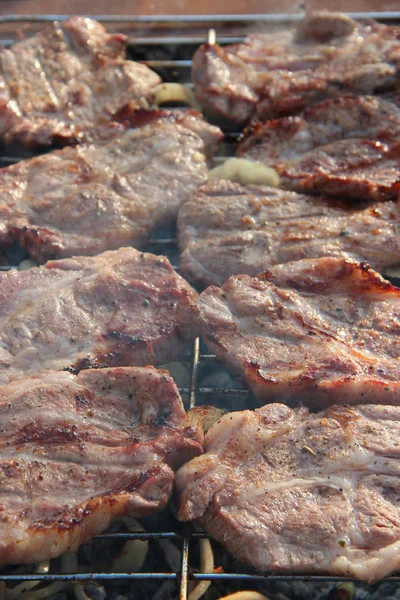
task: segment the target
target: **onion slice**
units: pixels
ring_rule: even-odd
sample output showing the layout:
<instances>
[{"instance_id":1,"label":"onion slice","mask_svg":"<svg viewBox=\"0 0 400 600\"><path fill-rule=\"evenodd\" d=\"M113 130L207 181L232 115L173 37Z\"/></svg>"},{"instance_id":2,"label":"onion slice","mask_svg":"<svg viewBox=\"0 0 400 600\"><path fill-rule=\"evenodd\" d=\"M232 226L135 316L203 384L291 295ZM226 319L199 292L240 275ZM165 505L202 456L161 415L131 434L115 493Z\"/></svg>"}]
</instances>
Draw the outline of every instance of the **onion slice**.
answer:
<instances>
[{"instance_id":1,"label":"onion slice","mask_svg":"<svg viewBox=\"0 0 400 600\"><path fill-rule=\"evenodd\" d=\"M273 169L264 165L259 162L241 158L231 157L222 164L209 171L208 176L209 180L219 179L228 180L240 183L244 185L249 184L255 184L266 185L274 187L279 187L280 183L280 179L278 173Z\"/></svg>"},{"instance_id":2,"label":"onion slice","mask_svg":"<svg viewBox=\"0 0 400 600\"><path fill-rule=\"evenodd\" d=\"M175 83L161 83L156 88L155 99L154 101L157 106L171 102L181 102L197 110L201 110L201 109L193 93L188 87L183 84Z\"/></svg>"},{"instance_id":3,"label":"onion slice","mask_svg":"<svg viewBox=\"0 0 400 600\"><path fill-rule=\"evenodd\" d=\"M214 557L212 548L209 539L200 539L200 573L212 573L214 569ZM188 600L199 600L205 593L209 587L212 582L204 580L198 583L188 596Z\"/></svg>"}]
</instances>

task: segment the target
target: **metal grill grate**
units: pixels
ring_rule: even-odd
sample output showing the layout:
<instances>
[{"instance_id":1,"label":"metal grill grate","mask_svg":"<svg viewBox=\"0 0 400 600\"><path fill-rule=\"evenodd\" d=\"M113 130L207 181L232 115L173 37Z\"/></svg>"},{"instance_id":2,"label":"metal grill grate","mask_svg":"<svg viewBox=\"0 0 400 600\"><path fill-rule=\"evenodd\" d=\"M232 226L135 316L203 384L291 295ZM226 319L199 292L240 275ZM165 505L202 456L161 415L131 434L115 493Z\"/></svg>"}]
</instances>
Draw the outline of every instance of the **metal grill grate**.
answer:
<instances>
[{"instance_id":1,"label":"metal grill grate","mask_svg":"<svg viewBox=\"0 0 400 600\"><path fill-rule=\"evenodd\" d=\"M168 17L148 17L96 16L95 18L116 31L123 31L131 37L131 57L142 61L172 80L190 84L191 55L196 46L206 40L210 28L216 29L219 43L230 43L241 41L257 22L257 29L287 26L297 21L302 15L244 15ZM317 583L357 581L351 578L317 575L275 575L246 572L241 565L233 572L193 573L191 562L193 542L201 538L209 537L204 533L195 531L189 526L184 528L171 519L171 526L175 531L140 532L134 533L106 533L96 536L94 540L172 540L180 544L180 571L119 573L106 572L42 573L18 573L4 570L0 572L0 582L19 583L26 581L83 583L88 582L131 582L147 580L176 581L179 586L179 600L187 600L189 592L189 583L203 580L251 583L266 582L313 582ZM185 386L179 388L187 409L202 403L213 403L216 398L233 399L238 409L247 407L252 397L249 391L240 387L216 387L203 384L200 372L203 365L211 366L217 362L215 356L202 350L200 342L196 338L190 355L181 357L181 363L190 367L190 375ZM17 37L17 30L21 28L33 33L49 21L66 19L64 15L20 16L9 15L0 19L0 45L9 46ZM178 253L175 239L167 237L151 240L145 250L169 256L174 264ZM382 13L349 13L356 18L376 18L385 23L400 23L400 12ZM228 154L237 135L235 132L227 132L223 151ZM0 154L0 167L17 162L20 158ZM400 582L400 574L386 578L386 581ZM0 266L0 270L8 270L14 266L9 264ZM153 49L157 49L157 58L154 58Z\"/></svg>"}]
</instances>

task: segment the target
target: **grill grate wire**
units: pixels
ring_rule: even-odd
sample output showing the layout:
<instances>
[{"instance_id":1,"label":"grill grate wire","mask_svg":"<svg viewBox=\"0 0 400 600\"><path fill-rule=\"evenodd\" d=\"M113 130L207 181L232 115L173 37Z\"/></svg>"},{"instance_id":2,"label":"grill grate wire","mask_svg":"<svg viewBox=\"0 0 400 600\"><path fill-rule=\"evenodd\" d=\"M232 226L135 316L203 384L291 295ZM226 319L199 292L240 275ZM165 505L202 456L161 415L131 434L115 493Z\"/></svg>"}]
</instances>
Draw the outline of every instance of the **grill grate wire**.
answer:
<instances>
[{"instance_id":1,"label":"grill grate wire","mask_svg":"<svg viewBox=\"0 0 400 600\"><path fill-rule=\"evenodd\" d=\"M143 47L149 58L141 61L157 71L166 69L178 75L181 82L190 83L190 70L192 61L186 57L185 49L187 45L195 46L209 39L210 28L228 32L218 36L218 42L223 44L242 41L248 31L254 29L254 24L265 27L287 26L295 23L301 18L300 14L290 15L276 14L272 15L237 15L130 17L114 15L93 16L97 20L116 30L122 29L131 36L133 46L137 49ZM290 582L341 583L345 581L358 581L352 578L320 575L265 574L246 572L239 564L235 572L196 573L191 570L191 543L201 538L209 537L206 533L195 531L189 525L182 530L149 532L105 533L95 536L93 540L174 540L180 543L181 559L179 572L154 572L146 571L130 573L97 572L51 573L14 573L0 572L0 582L19 583L27 581L84 583L95 582L157 580L163 581L176 580L179 586L179 600L188 600L190 583L204 580L252 583L261 582ZM240 388L222 388L201 385L199 370L203 364L209 366L217 362L215 356L201 350L199 338L194 341L190 355L181 356L179 362L190 366L190 374L187 386L179 389L185 400L186 409L199 405L198 396L204 396L210 404L214 396L241 399L251 398L250 391ZM0 45L9 46L16 40L18 28L25 27L34 32L48 22L66 19L68 15L52 15L28 16L8 15L0 18ZM176 255L176 239L171 237L159 237L149 241L152 252L169 255L173 249ZM390 24L400 23L400 12L382 12L378 13L348 13L355 18L374 18ZM150 48L160 46L168 57L171 47L177 47L177 58L153 59ZM0 153L0 167L16 163L22 158ZM225 150L231 146L239 134L228 130L225 136ZM400 583L400 575L395 574L384 580ZM16 264L2 264L0 272L15 268ZM216 159L217 163L223 160L223 156Z\"/></svg>"}]
</instances>

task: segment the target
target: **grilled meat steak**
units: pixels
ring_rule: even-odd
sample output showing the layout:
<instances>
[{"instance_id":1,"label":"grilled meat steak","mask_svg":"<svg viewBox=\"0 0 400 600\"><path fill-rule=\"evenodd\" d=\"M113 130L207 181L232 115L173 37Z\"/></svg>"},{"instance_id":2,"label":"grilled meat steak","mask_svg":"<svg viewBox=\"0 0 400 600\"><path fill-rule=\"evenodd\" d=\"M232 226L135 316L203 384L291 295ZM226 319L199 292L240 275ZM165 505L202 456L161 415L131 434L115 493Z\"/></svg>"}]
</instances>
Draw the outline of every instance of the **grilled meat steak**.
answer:
<instances>
[{"instance_id":1,"label":"grilled meat steak","mask_svg":"<svg viewBox=\"0 0 400 600\"><path fill-rule=\"evenodd\" d=\"M0 386L1 441L0 472L0 499L2 514L1 526L0 563L35 562L49 559L68 551L76 550L80 544L106 529L115 516L144 516L160 510L166 505L172 490L175 468L202 452L200 434L189 425L177 388L168 372L149 367L141 368L129 367L83 371L76 376L66 372L48 371Z\"/></svg>"},{"instance_id":2,"label":"grilled meat steak","mask_svg":"<svg viewBox=\"0 0 400 600\"><path fill-rule=\"evenodd\" d=\"M276 169L280 176L282 187L304 193L338 195L344 197L374 201L397 199L400 186L400 149L399 145L400 123L400 109L394 103L368 96L357 98L341 98L328 100L307 109L302 115L271 120L265 123L253 123L246 130L237 151L239 156L254 159Z\"/></svg>"},{"instance_id":3,"label":"grilled meat steak","mask_svg":"<svg viewBox=\"0 0 400 600\"><path fill-rule=\"evenodd\" d=\"M177 322L176 307L179 300L194 301L195 293L186 281L175 273L167 258L139 252L130 247L107 252L95 257L80 257L48 262L43 266L20 272L16 270L0 273L0 381L7 382L12 377L35 373L42 369L58 370L67 368L78 371L84 368L129 365L162 364L174 359L185 347Z\"/></svg>"},{"instance_id":4,"label":"grilled meat steak","mask_svg":"<svg viewBox=\"0 0 400 600\"><path fill-rule=\"evenodd\" d=\"M398 405L400 396L400 292L366 264L343 258L320 258L293 262L275 266L259 277L244 275L233 276L220 288L212 286L206 289L192 307L193 327L199 329L210 350L244 380L258 400L301 401L314 406L324 406L330 402L354 404L366 402ZM188 313L183 310L184 332L187 328Z\"/></svg>"},{"instance_id":5,"label":"grilled meat steak","mask_svg":"<svg viewBox=\"0 0 400 600\"><path fill-rule=\"evenodd\" d=\"M181 249L181 272L191 281L202 286L213 284L222 285L229 276L236 274L258 275L274 265L301 259L328 256L344 256L360 260L366 260L377 270L400 262L400 204L392 201L352 210L340 203L329 203L326 198L316 198L265 186L242 185L228 181L215 180L201 187L180 210L178 220L179 241Z\"/></svg>"},{"instance_id":6,"label":"grilled meat steak","mask_svg":"<svg viewBox=\"0 0 400 600\"><path fill-rule=\"evenodd\" d=\"M201 104L210 111L237 123L244 123L254 116L264 118L292 114L322 99L345 93L368 94L396 87L400 51L399 28L373 22L359 23L344 14L320 11L308 14L296 29L265 34L252 34L245 39L244 43L221 47L217 44L203 44L193 57L193 76L196 94Z\"/></svg>"},{"instance_id":7,"label":"grilled meat steak","mask_svg":"<svg viewBox=\"0 0 400 600\"><path fill-rule=\"evenodd\" d=\"M179 519L196 521L236 557L260 570L285 571L292 573L327 573L354 577L373 582L399 569L400 509L399 453L400 441L400 407L361 405L355 408L334 406L316 414L310 414L305 406L293 410L281 404L269 404L253 412L248 410L224 415L205 436L205 454L192 460L178 471Z\"/></svg>"},{"instance_id":8,"label":"grilled meat steak","mask_svg":"<svg viewBox=\"0 0 400 600\"><path fill-rule=\"evenodd\" d=\"M64 145L101 136L108 130L108 123L117 119L120 111L126 112L147 106L154 100L155 88L161 81L159 76L144 65L126 60L125 55L128 39L123 34L108 34L102 25L93 20L82 17L74 17L62 22L55 22L34 36L16 44L9 49L3 49L0 54L0 138L4 145L37 149L46 148L54 144Z\"/></svg>"},{"instance_id":9,"label":"grilled meat steak","mask_svg":"<svg viewBox=\"0 0 400 600\"><path fill-rule=\"evenodd\" d=\"M392 102L376 96L344 96L326 100L305 109L300 115L284 117L263 122L255 120L244 130L237 148L237 155L259 161L279 170L287 164L300 159L308 152L340 140L351 139L367 139L392 144L398 142L400 135L400 108Z\"/></svg>"},{"instance_id":10,"label":"grilled meat steak","mask_svg":"<svg viewBox=\"0 0 400 600\"><path fill-rule=\"evenodd\" d=\"M212 153L221 136L220 130L207 124L198 113L191 111L155 111L150 113L140 112L131 123L132 127L116 138L102 145L82 145L66 148L27 160L0 170L0 185L2 192L0 204L0 242L5 245L16 241L39 261L75 255L90 255L127 245L141 246L158 227L171 225L175 220L179 207L207 178L206 152Z\"/></svg>"},{"instance_id":11,"label":"grilled meat steak","mask_svg":"<svg viewBox=\"0 0 400 600\"><path fill-rule=\"evenodd\" d=\"M391 149L387 144L368 140L344 140L327 145L309 153L297 161L288 164L280 171L282 187L303 193L337 195L358 200L381 201L398 198L400 186L400 146Z\"/></svg>"}]
</instances>

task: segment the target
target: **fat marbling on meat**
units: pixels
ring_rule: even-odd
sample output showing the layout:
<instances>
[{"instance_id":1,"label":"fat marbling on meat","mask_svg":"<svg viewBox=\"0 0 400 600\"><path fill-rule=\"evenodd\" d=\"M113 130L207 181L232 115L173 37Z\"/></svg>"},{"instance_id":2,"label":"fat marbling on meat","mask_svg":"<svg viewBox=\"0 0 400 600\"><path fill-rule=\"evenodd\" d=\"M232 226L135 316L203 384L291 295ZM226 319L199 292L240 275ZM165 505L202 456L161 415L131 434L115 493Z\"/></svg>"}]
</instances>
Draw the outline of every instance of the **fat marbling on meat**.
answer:
<instances>
[{"instance_id":1,"label":"fat marbling on meat","mask_svg":"<svg viewBox=\"0 0 400 600\"><path fill-rule=\"evenodd\" d=\"M399 478L400 408L391 406L361 405L356 407L334 406L313 415L304 406L293 410L282 404L270 404L253 411L248 410L226 414L210 429L205 438L205 453L186 464L177 472L178 519L196 521L238 559L260 570L277 572L333 574L343 577L355 577L372 583L400 569L400 482Z\"/></svg>"},{"instance_id":2,"label":"fat marbling on meat","mask_svg":"<svg viewBox=\"0 0 400 600\"><path fill-rule=\"evenodd\" d=\"M252 391L259 402L272 401L304 402L313 406L324 406L335 403L352 404L363 402L400 405L400 290L384 279L367 264L344 258L320 258L296 261L273 267L260 276L238 275L230 277L221 289L210 285L191 306L192 324L189 328L187 301L183 300L182 309L184 332L200 332L211 351L238 375ZM178 305L178 318L181 311Z\"/></svg>"},{"instance_id":3,"label":"fat marbling on meat","mask_svg":"<svg viewBox=\"0 0 400 600\"><path fill-rule=\"evenodd\" d=\"M400 262L400 204L392 201L357 207L320 197L314 197L260 185L242 185L228 181L214 180L204 185L181 207L178 217L178 238L181 251L180 272L191 281L202 286L213 284L222 285L228 277L234 274L259 275L274 265L307 258L331 256L343 256L361 261L366 260L377 271Z\"/></svg>"},{"instance_id":4,"label":"fat marbling on meat","mask_svg":"<svg viewBox=\"0 0 400 600\"><path fill-rule=\"evenodd\" d=\"M164 364L171 361L187 348L178 325L176 307L179 301L193 302L196 294L186 281L176 273L166 257L140 252L132 248L122 248L118 250L106 252L95 257L79 257L47 262L44 266L22 271L13 270L0 273L0 382L7 382L10 378L33 374L42 369L56 370L69 369L75 372L86 368L128 365ZM186 327L180 313L181 327Z\"/></svg>"},{"instance_id":5,"label":"fat marbling on meat","mask_svg":"<svg viewBox=\"0 0 400 600\"><path fill-rule=\"evenodd\" d=\"M158 227L170 227L175 221L178 209L207 178L207 154L211 156L222 134L218 128L208 125L199 113L192 111L140 111L128 119L126 129L104 144L84 144L55 151L0 169L0 243L4 246L16 242L40 262L53 258L60 258L75 255L92 255L126 245L141 246Z\"/></svg>"},{"instance_id":6,"label":"fat marbling on meat","mask_svg":"<svg viewBox=\"0 0 400 600\"><path fill-rule=\"evenodd\" d=\"M106 529L113 518L121 516L145 516L163 509L171 494L174 482L174 470L186 461L202 452L200 433L190 426L175 384L167 371L160 371L150 367L124 367L83 371L76 376L66 372L46 371L0 386L0 502L1 520L0 563L36 562L51 559L63 553L77 550L78 546Z\"/></svg>"}]
</instances>

